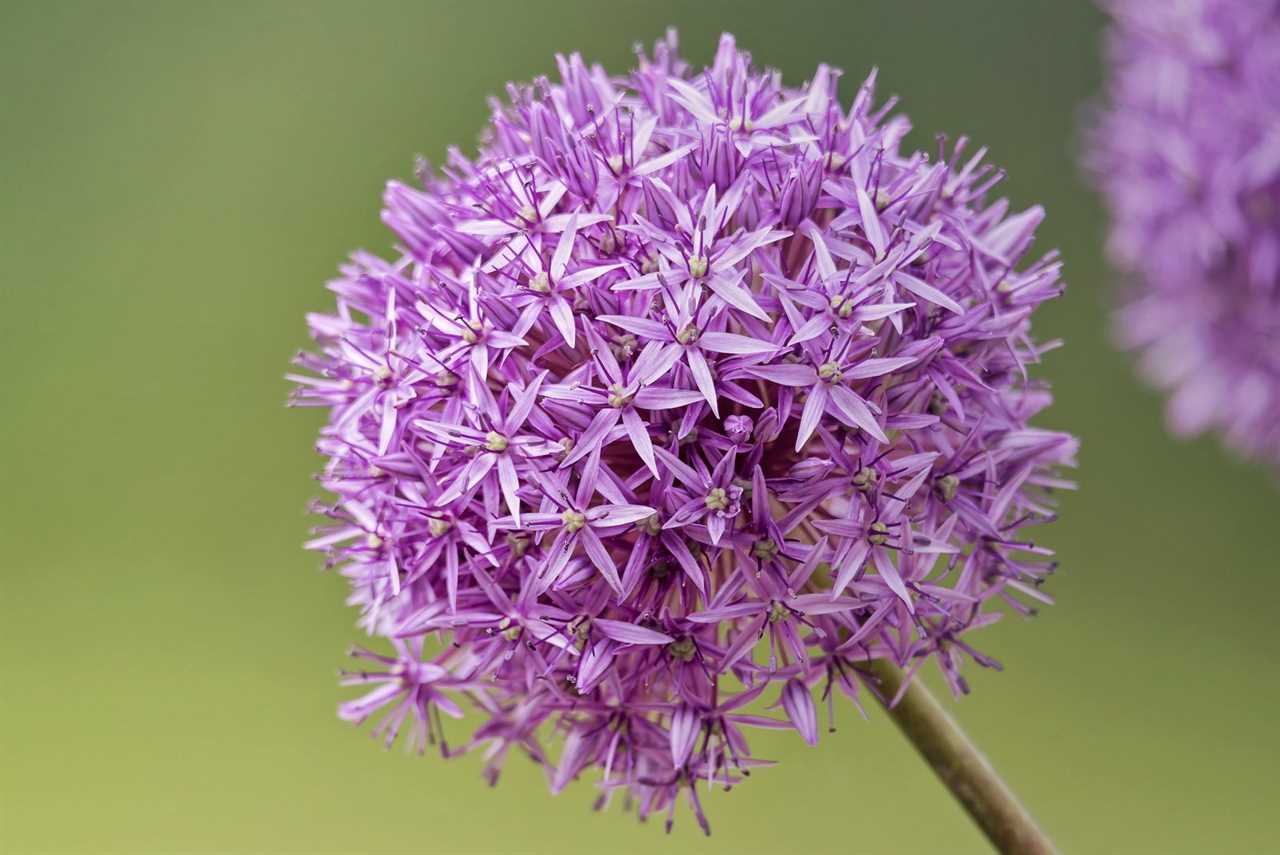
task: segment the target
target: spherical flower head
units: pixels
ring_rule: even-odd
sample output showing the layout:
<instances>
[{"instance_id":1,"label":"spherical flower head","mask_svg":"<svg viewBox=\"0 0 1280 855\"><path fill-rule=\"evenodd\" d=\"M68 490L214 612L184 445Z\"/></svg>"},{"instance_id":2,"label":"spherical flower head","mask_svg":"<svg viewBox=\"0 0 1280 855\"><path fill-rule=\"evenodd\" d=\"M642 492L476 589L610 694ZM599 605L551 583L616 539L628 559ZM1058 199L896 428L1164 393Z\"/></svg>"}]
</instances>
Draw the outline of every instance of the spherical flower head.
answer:
<instances>
[{"instance_id":1,"label":"spherical flower head","mask_svg":"<svg viewBox=\"0 0 1280 855\"><path fill-rule=\"evenodd\" d=\"M723 37L712 67L694 75L677 56L672 34L628 76L615 77L575 56L559 59L560 81L510 87L508 103L498 104L474 161L452 152L440 176L422 169L419 186L389 185L384 218L402 243L395 261L358 254L331 285L338 311L309 318L318 350L301 355L296 401L330 410L318 447L329 460L322 480L336 500L317 509L333 520L312 541L347 578L364 627L394 650L348 678L371 691L341 708L354 721L382 711L381 736L410 727L413 746L438 742L447 755L481 748L491 780L512 748L545 765L553 791L582 776L595 779L605 802L622 789L646 817L686 798L705 829L696 780L732 786L763 761L752 758L747 734L759 726L792 726L809 745L820 739L813 691L861 700L867 661L888 657L913 671L931 659L958 693L965 661L995 666L968 638L1008 610L1030 613L1053 566L1026 530L1052 517L1050 496L1077 447L1073 437L1027 425L1051 398L1027 373L1044 351L1028 331L1033 309L1060 292L1057 257L1025 257L1043 213L986 198L998 175L960 143L934 156L900 149L909 124L874 102L873 74L844 109L836 97L839 72L822 65L802 89L789 88ZM448 740L442 716L462 717L465 702L478 724L469 738ZM749 707L756 701L776 709L772 721Z\"/></svg>"},{"instance_id":2,"label":"spherical flower head","mask_svg":"<svg viewBox=\"0 0 1280 855\"><path fill-rule=\"evenodd\" d=\"M1111 209L1110 256L1129 281L1117 325L1122 343L1141 352L1141 372L1156 385L1171 390L1167 419L1176 433L1188 435L1216 428L1238 452L1280 463L1280 5L1254 0L1200 0L1175 4L1161 0L1114 0L1105 4L1115 19L1108 35L1110 78L1105 102L1090 131L1087 161Z\"/></svg>"}]
</instances>

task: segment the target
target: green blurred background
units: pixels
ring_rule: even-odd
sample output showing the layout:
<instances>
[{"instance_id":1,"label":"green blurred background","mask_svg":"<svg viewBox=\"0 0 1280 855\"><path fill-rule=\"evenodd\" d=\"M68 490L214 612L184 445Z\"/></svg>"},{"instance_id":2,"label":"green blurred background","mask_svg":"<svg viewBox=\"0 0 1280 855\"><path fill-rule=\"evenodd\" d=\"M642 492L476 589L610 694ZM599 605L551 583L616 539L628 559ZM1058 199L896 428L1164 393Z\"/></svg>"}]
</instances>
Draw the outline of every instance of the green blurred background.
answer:
<instances>
[{"instance_id":1,"label":"green blurred background","mask_svg":"<svg viewBox=\"0 0 1280 855\"><path fill-rule=\"evenodd\" d=\"M925 145L936 131L965 132L990 145L1015 203L1047 205L1039 248L1062 247L1072 288L1038 320L1041 336L1068 339L1045 368L1060 396L1046 423L1083 435L1082 490L1064 500L1062 521L1044 533L1064 562L1051 587L1061 602L1036 621L1009 620L985 638L1007 671L974 674L975 694L951 707L1068 852L1274 852L1280 648L1274 626L1280 493L1265 472L1229 460L1212 441L1177 443L1163 433L1158 399L1133 380L1127 359L1108 348L1101 210L1072 165L1076 119L1099 83L1099 16L1087 2L576 3L6 3L0 11L0 353L3 582L0 711L0 850L7 852L983 852L982 839L881 714L864 723L845 707L838 732L813 751L789 734L764 734L758 753L784 762L710 804L714 836L706 841L685 814L670 839L619 810L593 815L588 785L551 799L532 765L513 761L496 791L484 786L475 757L449 763L382 750L334 717L342 650L357 637L340 582L302 550L319 412L285 410L287 359L305 342L303 313L330 305L322 285L349 248L388 249L377 215L384 180L409 174L415 152L437 161L451 141L470 147L503 83L553 70L552 53L576 49L616 70L630 67L632 44L678 24L687 55L707 62L722 28L797 84L822 60L846 68L845 98L872 64L881 67L882 93L900 93Z\"/></svg>"}]
</instances>

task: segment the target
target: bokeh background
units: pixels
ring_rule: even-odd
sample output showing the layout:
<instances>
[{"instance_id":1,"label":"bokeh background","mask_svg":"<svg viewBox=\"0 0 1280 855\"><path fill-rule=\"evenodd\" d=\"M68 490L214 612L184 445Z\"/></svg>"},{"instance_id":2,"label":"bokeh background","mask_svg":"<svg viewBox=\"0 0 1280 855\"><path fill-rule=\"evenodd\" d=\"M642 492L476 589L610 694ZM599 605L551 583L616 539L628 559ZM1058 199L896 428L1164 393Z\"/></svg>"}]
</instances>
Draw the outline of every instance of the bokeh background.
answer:
<instances>
[{"instance_id":1,"label":"bokeh background","mask_svg":"<svg viewBox=\"0 0 1280 855\"><path fill-rule=\"evenodd\" d=\"M502 84L553 70L552 53L576 49L616 70L630 67L632 45L677 24L691 59L707 61L723 28L797 84L823 59L846 69L845 98L872 64L881 67L882 93L900 93L924 146L936 131L972 134L1011 172L1005 189L1017 205L1046 204L1039 248L1062 248L1071 289L1037 320L1040 335L1068 340L1044 368L1060 395L1045 424L1083 435L1081 485L1045 537L1064 563L1051 587L1060 602L1035 621L1008 620L985 638L1007 671L973 674L974 695L950 706L1068 852L1275 852L1280 643L1274 621L1280 586L1280 489L1264 471L1230 460L1213 441L1175 442L1163 433L1158 398L1133 380L1128 359L1108 348L1102 211L1073 164L1078 116L1099 83L1099 14L1086 2L663 2L145 3L5 2L0 10L0 534L3 588L0 604L0 851L33 852L325 853L330 852L985 852L983 840L881 713L863 723L849 707L816 751L788 734L765 734L758 753L784 761L709 805L715 836L705 840L685 814L671 838L615 808L595 815L585 783L551 799L533 765L513 761L496 791L482 783L478 762L386 753L334 717L343 649L358 637L338 580L302 551L319 412L285 410L287 360L305 341L302 313L329 305L322 285L349 248L388 249L377 211L384 179L409 175L415 152L438 161L451 141L470 147Z\"/></svg>"}]
</instances>

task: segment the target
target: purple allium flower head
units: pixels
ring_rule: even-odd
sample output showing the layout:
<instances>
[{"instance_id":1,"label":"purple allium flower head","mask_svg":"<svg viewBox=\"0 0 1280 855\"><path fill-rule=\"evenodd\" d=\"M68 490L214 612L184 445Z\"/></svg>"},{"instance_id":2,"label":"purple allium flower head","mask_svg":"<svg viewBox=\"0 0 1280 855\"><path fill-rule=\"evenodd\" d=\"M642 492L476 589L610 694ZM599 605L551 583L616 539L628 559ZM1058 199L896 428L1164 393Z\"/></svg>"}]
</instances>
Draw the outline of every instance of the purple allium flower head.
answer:
<instances>
[{"instance_id":1,"label":"purple allium flower head","mask_svg":"<svg viewBox=\"0 0 1280 855\"><path fill-rule=\"evenodd\" d=\"M1116 265L1128 274L1131 286L1117 323L1123 343L1142 352L1141 371L1156 385L1173 390L1168 409L1169 424L1181 435L1217 428L1242 453L1280 462L1280 4L1266 0L1112 0L1105 4L1115 19L1107 40L1111 71L1106 103L1090 132L1087 161L1105 195L1113 219L1108 250Z\"/></svg>"},{"instance_id":2,"label":"purple allium flower head","mask_svg":"<svg viewBox=\"0 0 1280 855\"><path fill-rule=\"evenodd\" d=\"M1060 293L1057 255L1025 259L1042 209L1014 213L986 193L999 178L959 143L935 157L899 148L909 123L873 102L873 73L844 110L835 97L839 72L822 65L803 89L785 88L777 71L758 71L726 35L709 70L691 74L669 34L629 77L614 77L574 56L559 59L560 81L509 88L472 160L453 150L441 175L388 187L384 218L402 242L395 261L358 254L331 285L338 311L309 318L319 351L301 354L296 402L330 410L318 447L329 460L322 481L337 499L317 509L332 520L312 541L347 578L365 630L390 641L391 653L358 652L367 665L348 678L370 690L340 710L356 722L381 712L380 736L439 743L446 754L482 750L491 780L513 748L544 765L553 791L589 771L606 801L621 789L642 815L672 811L683 793L706 828L695 780L731 787L755 766L747 738L753 728L793 728L810 745L820 740L814 692L859 700L865 662L887 657L913 671L932 658L956 692L965 690L961 659L997 664L971 646L967 632L997 620L1001 606L1029 613L1052 566L1024 530L1051 518L1049 495L1076 451L1072 436L1027 426L1051 398L1026 372L1045 350L1028 333L1034 307ZM459 718L467 705L479 723L469 739L447 742L443 716Z\"/></svg>"}]
</instances>

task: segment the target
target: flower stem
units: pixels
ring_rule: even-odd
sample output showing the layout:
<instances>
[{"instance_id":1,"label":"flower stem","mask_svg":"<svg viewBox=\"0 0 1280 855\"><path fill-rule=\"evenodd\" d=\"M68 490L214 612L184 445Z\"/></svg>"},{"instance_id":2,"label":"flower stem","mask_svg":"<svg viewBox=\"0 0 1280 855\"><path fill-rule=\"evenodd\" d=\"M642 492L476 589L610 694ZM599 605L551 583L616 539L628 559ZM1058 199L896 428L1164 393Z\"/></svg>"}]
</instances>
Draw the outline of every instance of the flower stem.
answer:
<instances>
[{"instance_id":1,"label":"flower stem","mask_svg":"<svg viewBox=\"0 0 1280 855\"><path fill-rule=\"evenodd\" d=\"M919 679L913 680L895 706L887 706L901 689L905 678L903 672L889 660L881 659L870 662L870 669L878 680L886 707L891 717L999 852L1035 855L1049 855L1057 852L1052 843L983 755Z\"/></svg>"}]
</instances>

